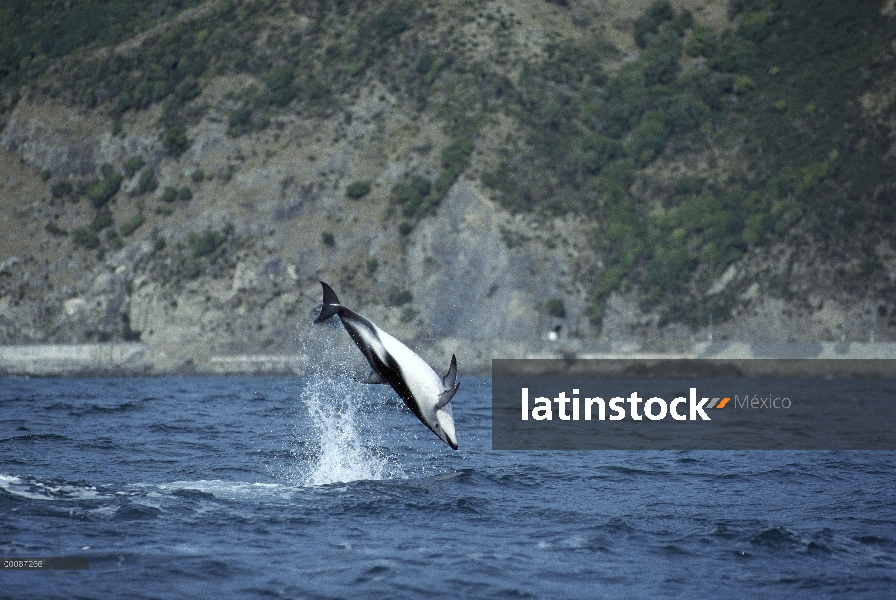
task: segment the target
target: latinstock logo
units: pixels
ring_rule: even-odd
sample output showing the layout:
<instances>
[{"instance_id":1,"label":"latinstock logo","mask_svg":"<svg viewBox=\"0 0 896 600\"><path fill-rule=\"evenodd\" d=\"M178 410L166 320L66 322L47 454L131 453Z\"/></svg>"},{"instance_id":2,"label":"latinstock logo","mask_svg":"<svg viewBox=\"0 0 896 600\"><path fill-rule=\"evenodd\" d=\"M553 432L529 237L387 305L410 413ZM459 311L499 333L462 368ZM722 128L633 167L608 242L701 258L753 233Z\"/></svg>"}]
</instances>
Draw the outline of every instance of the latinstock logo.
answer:
<instances>
[{"instance_id":1,"label":"latinstock logo","mask_svg":"<svg viewBox=\"0 0 896 600\"><path fill-rule=\"evenodd\" d=\"M661 397L653 396L646 400L634 392L628 397L614 396L608 402L599 396L580 398L580 389L572 389L572 396L568 397L565 391L561 391L553 400L543 396L534 398L530 409L529 388L523 387L521 391L521 420L526 421L530 418L537 421L552 421L555 413L552 404L556 404L556 413L559 420L566 421L593 420L606 421L619 421L628 418L635 421L647 420L658 421L669 417L678 421L712 420L705 410L724 409L728 404L732 397L703 397L698 401L697 389L691 386L689 397L676 397L670 403ZM678 411L688 409L683 413Z\"/></svg>"},{"instance_id":2,"label":"latinstock logo","mask_svg":"<svg viewBox=\"0 0 896 600\"><path fill-rule=\"evenodd\" d=\"M893 400L892 381L896 380L896 360L734 359L497 359L493 361L492 396L492 448L498 450L850 450L875 449L896 450L896 404Z\"/></svg>"}]
</instances>

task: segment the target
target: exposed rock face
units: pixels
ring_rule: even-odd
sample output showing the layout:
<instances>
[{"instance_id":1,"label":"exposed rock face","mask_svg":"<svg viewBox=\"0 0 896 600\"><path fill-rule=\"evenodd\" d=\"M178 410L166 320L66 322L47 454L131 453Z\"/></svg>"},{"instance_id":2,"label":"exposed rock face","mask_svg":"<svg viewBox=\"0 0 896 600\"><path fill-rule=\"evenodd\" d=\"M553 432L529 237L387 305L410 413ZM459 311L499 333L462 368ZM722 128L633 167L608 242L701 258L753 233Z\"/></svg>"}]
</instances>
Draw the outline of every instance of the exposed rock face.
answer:
<instances>
[{"instance_id":1,"label":"exposed rock face","mask_svg":"<svg viewBox=\"0 0 896 600\"><path fill-rule=\"evenodd\" d=\"M384 194L410 167L426 167L419 159L387 163L375 178L383 189L366 203L350 201L330 180L344 180L357 171L371 172L371 166L350 143L337 144L317 165L247 159L254 145L228 138L214 123L201 123L191 132L192 148L177 160L169 158L146 135L102 133L74 113L63 119L64 109L47 106L17 111L0 138L8 168L18 159L27 171L51 168L59 181L99 175L100 163L119 164L129 156L150 156L147 167L156 169L159 188L181 185L195 168L214 174L239 163L228 181L213 180L195 186L194 200L167 219L143 212L169 242L161 251L153 242L154 232L145 225L115 253L98 255L72 246L69 238L39 234L43 247L50 250L45 267L62 286L47 283L30 301L24 297L12 306L9 292L2 295L8 318L1 335L8 341L68 341L117 339L136 334L174 364L192 357L265 348L294 349L296 321L305 319L319 300L318 278L330 279L347 301L406 337L432 340L443 337L539 339L558 320L542 310L546 298L563 298L569 323L586 333L585 300L575 288L569 266L576 224L558 220L533 239L530 225L497 208L474 182L461 176L435 214L423 220L407 239L396 232ZM181 246L185 231L222 228L227 223L233 228L227 256L193 280L178 265L189 259ZM42 274L11 256L3 262L6 290L27 285ZM83 202L57 204L58 222L73 225L86 222L93 213ZM151 199L121 195L110 208L116 217ZM49 313L57 325L49 331L34 327L35 313ZM354 139L363 135L365 106L362 99ZM522 242L510 250L503 238L515 231ZM123 194L136 190L136 175L122 184ZM320 240L325 227L337 240L329 246ZM560 241L550 249L538 239L555 235ZM55 113L55 125L45 115Z\"/></svg>"},{"instance_id":2,"label":"exposed rock face","mask_svg":"<svg viewBox=\"0 0 896 600\"><path fill-rule=\"evenodd\" d=\"M395 230L398 217L388 203L389 190L407 171L428 169L429 159L415 155L387 161L366 154L362 118L349 138L319 150L314 162L292 150L265 156L266 138L230 139L217 124L204 121L191 130L192 148L178 159L166 157L158 142L135 121L134 131L113 136L102 129L109 125L54 105L18 108L0 137L3 152L5 239L0 270L0 338L4 343L98 341L140 339L147 343L160 367L172 368L216 354L255 352L298 352L312 331L305 328L319 300L318 278L329 281L349 304L419 348L444 340L543 340L559 324L562 336L616 340L642 336L656 325L656 317L642 311L634 299L615 292L607 302L602 331L594 330L587 317L590 300L577 275L600 260L585 251L589 227L572 216L537 222L501 210L474 180L461 175L433 215L422 219L406 237ZM707 295L738 294L753 307L729 323L715 326L714 336L765 341L796 339L888 339L890 307L858 306L817 294L813 306L802 307L766 296L756 265L726 270ZM119 164L131 156L143 156L158 178L158 191L132 196L138 175L126 180L109 208L116 225L141 212L148 221L133 234L95 252L74 246L70 237L47 234L48 222L69 233L77 226L86 226L97 212L83 200L75 205L62 199L22 206L22 194L48 195L36 172L51 169L55 181L99 178L102 163ZM188 233L226 230L225 251L216 258L190 255ZM358 202L345 197L345 185L362 173L375 183L370 196ZM159 189L188 186L194 199L169 205L159 200ZM661 335L675 339L705 339L709 332L667 326ZM332 121L314 128L295 122L284 134L300 136L309 129L338 128ZM152 206L173 206L173 215L150 212ZM545 310L551 299L562 302L563 312ZM202 183L189 179L196 169L208 174ZM385 126L399 139L400 121ZM432 137L433 128L418 133L415 139Z\"/></svg>"}]
</instances>

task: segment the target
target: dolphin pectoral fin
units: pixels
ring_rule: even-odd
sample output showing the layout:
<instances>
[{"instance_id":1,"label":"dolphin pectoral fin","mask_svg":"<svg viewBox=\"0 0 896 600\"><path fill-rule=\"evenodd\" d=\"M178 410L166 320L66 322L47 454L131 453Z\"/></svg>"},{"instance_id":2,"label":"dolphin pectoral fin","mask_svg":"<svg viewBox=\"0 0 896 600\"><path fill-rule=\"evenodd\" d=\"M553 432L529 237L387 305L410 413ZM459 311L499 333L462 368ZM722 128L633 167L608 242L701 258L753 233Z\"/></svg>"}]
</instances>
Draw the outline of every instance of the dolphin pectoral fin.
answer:
<instances>
[{"instance_id":1,"label":"dolphin pectoral fin","mask_svg":"<svg viewBox=\"0 0 896 600\"><path fill-rule=\"evenodd\" d=\"M375 371L371 370L369 374L366 379L365 379L360 383L369 384L386 384L387 382Z\"/></svg>"},{"instance_id":2,"label":"dolphin pectoral fin","mask_svg":"<svg viewBox=\"0 0 896 600\"><path fill-rule=\"evenodd\" d=\"M343 308L339 302L338 297L329 285L321 281L323 292L323 297L321 310L319 316L315 319L314 323L320 323L337 314Z\"/></svg>"},{"instance_id":3,"label":"dolphin pectoral fin","mask_svg":"<svg viewBox=\"0 0 896 600\"><path fill-rule=\"evenodd\" d=\"M456 356L452 354L452 358L449 369L445 376L442 379L443 386L445 390L450 390L451 388L455 388L455 383L457 371L457 367Z\"/></svg>"},{"instance_id":4,"label":"dolphin pectoral fin","mask_svg":"<svg viewBox=\"0 0 896 600\"><path fill-rule=\"evenodd\" d=\"M454 387L447 390L440 394L436 407L438 409L444 408L452 399L455 394L459 388L459 383L453 386Z\"/></svg>"}]
</instances>

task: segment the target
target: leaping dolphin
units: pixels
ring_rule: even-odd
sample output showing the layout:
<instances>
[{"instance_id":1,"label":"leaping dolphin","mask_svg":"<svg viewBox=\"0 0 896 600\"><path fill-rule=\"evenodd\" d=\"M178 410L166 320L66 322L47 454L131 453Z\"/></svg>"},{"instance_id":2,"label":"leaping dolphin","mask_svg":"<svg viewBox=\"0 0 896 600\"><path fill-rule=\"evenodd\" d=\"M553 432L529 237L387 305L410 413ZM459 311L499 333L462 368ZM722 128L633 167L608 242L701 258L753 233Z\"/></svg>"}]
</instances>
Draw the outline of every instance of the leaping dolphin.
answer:
<instances>
[{"instance_id":1,"label":"leaping dolphin","mask_svg":"<svg viewBox=\"0 0 896 600\"><path fill-rule=\"evenodd\" d=\"M459 387L459 383L455 383L457 369L456 358L453 354L448 373L442 378L421 358L405 345L363 316L340 304L338 297L329 285L321 281L323 292L323 305L315 323L320 323L337 314L352 339L364 355L371 367L371 371L364 383L390 385L414 414L443 441L456 451L458 447L450 402Z\"/></svg>"}]
</instances>

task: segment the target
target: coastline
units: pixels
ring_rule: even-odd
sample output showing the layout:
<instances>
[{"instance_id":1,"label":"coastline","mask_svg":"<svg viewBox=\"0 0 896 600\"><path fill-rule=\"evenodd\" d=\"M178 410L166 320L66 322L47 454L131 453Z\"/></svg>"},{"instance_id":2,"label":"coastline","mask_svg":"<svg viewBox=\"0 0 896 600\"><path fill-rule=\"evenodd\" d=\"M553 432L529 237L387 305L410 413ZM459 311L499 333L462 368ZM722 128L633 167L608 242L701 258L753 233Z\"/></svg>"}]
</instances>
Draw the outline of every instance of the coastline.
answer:
<instances>
[{"instance_id":1,"label":"coastline","mask_svg":"<svg viewBox=\"0 0 896 600\"><path fill-rule=\"evenodd\" d=\"M454 352L463 370L468 375L490 375L492 358L514 359L531 358L630 359L670 360L681 359L873 359L896 360L896 343L843 342L769 343L718 342L670 343L649 346L636 341L624 341L608 343L571 339L556 341L534 340L469 340L444 338L413 348L438 371ZM145 376L178 375L307 375L314 372L309 350L278 354L215 354L175 355L145 343L124 343L0 345L0 376ZM328 355L333 361L343 351L354 351L346 347L322 355L315 363L325 365ZM364 360L358 355L360 369Z\"/></svg>"}]
</instances>

